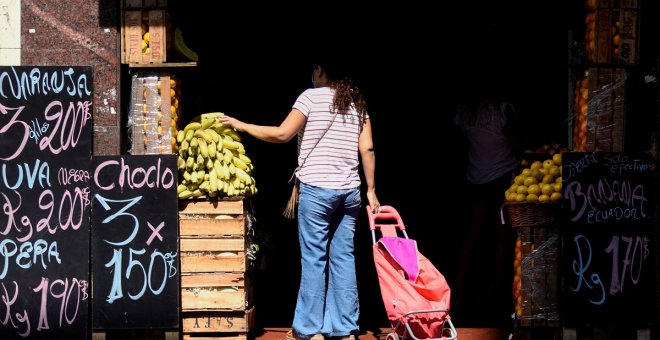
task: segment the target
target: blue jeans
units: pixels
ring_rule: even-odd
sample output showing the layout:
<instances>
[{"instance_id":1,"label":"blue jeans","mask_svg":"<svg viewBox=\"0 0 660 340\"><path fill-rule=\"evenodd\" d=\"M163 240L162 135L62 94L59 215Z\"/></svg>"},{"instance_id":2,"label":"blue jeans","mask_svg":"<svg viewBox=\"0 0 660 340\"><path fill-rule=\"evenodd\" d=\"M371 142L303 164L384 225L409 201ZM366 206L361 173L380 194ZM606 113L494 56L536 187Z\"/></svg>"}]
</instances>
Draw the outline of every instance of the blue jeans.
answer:
<instances>
[{"instance_id":1,"label":"blue jeans","mask_svg":"<svg viewBox=\"0 0 660 340\"><path fill-rule=\"evenodd\" d=\"M340 190L326 189L304 184L301 181L299 189L298 224L301 255L301 280L292 327L300 336L307 337L320 333L326 336L343 336L358 333L359 306L354 253L354 239L356 223L361 205L360 188Z\"/></svg>"}]
</instances>

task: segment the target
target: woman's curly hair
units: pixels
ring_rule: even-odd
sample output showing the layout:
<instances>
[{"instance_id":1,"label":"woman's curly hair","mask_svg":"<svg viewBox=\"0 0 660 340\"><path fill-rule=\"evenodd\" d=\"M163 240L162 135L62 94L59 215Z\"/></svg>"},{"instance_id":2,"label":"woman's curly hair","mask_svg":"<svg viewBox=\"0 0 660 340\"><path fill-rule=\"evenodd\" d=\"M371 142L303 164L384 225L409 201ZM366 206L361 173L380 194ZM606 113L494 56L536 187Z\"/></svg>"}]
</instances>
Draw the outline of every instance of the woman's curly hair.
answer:
<instances>
[{"instance_id":1,"label":"woman's curly hair","mask_svg":"<svg viewBox=\"0 0 660 340\"><path fill-rule=\"evenodd\" d=\"M362 92L360 90L351 77L349 72L345 65L326 63L319 63L318 66L320 66L326 74L330 82L330 86L335 90L335 94L333 102L333 110L337 110L337 112L344 112L352 107L354 107L363 121L366 117L367 111L367 104Z\"/></svg>"}]
</instances>

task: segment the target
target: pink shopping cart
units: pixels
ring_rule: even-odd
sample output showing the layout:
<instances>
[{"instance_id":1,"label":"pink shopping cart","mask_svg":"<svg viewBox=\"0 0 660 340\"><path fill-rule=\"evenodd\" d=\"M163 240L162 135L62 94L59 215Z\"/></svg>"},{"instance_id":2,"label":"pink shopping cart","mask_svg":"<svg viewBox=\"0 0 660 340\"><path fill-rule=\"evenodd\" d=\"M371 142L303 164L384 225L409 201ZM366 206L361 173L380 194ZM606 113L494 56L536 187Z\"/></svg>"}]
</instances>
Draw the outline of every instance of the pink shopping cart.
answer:
<instances>
[{"instance_id":1,"label":"pink shopping cart","mask_svg":"<svg viewBox=\"0 0 660 340\"><path fill-rule=\"evenodd\" d=\"M450 289L444 277L433 265L429 260L418 251L416 241L408 237L403 221L397 211L392 206L382 206L380 212L374 214L371 207L367 206L369 221L373 244L373 255L380 286L381 293L392 331L387 336L386 340L413 339L457 339L457 332L451 321L449 314L450 302ZM376 228L380 231L381 237L377 239L376 234Z\"/></svg>"}]
</instances>

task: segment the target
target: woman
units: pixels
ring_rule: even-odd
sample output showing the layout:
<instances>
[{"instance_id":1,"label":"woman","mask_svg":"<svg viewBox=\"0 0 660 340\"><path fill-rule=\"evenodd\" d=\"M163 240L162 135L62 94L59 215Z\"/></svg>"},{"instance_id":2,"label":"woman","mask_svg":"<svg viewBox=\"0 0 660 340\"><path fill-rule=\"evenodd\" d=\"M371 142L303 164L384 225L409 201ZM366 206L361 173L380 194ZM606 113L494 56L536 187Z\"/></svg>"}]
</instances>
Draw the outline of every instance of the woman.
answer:
<instances>
[{"instance_id":1,"label":"woman","mask_svg":"<svg viewBox=\"0 0 660 340\"><path fill-rule=\"evenodd\" d=\"M298 231L301 250L301 280L291 332L287 335L287 339L322 339L326 336L353 340L358 332L359 307L354 252L354 238L356 222L361 208L361 180L357 168L361 161L367 188L366 197L374 212L381 211L375 190L375 156L373 148L371 125L364 98L359 90L341 69L330 64L322 63L314 67L312 77L313 88L305 91L299 96L285 120L278 126L264 126L245 123L227 115L218 118L224 123L266 142L286 143L297 134L298 138L298 169L296 173L299 183Z\"/></svg>"},{"instance_id":2,"label":"woman","mask_svg":"<svg viewBox=\"0 0 660 340\"><path fill-rule=\"evenodd\" d=\"M485 298L508 297L511 285L510 280L513 276L511 271L513 258L514 236L510 227L500 224L499 211L504 199L504 193L509 187L519 164L518 158L521 151L521 144L514 125L514 112L511 104L486 96L471 98L459 103L455 122L467 136L468 158L466 177L468 184L469 206L466 238L460 249L455 294L456 300L455 305L460 308L459 312L483 310L483 308L470 308L467 300L468 296L477 297L473 302L478 305L483 305ZM510 303L496 301L496 305L502 309L494 312L502 316L501 320L508 320L510 313ZM490 292L491 296L477 296L478 294L465 291L471 287L482 290L494 288L495 292ZM479 283L493 286L478 288ZM488 280L493 280L489 285ZM492 315L493 311L487 310Z\"/></svg>"}]
</instances>

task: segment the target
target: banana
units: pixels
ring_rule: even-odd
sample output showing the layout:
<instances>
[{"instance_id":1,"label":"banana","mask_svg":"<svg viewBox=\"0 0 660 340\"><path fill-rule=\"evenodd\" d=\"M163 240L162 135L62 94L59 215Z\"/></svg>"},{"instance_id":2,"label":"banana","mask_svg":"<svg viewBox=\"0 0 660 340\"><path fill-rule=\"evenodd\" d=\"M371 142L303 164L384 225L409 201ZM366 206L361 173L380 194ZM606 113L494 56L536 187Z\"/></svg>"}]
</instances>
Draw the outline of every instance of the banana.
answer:
<instances>
[{"instance_id":1,"label":"banana","mask_svg":"<svg viewBox=\"0 0 660 340\"><path fill-rule=\"evenodd\" d=\"M240 158L241 157L233 157L232 160L233 165L242 170L244 170L248 169L248 168L247 164L243 162Z\"/></svg>"},{"instance_id":2,"label":"banana","mask_svg":"<svg viewBox=\"0 0 660 340\"><path fill-rule=\"evenodd\" d=\"M205 165L205 157L204 157L200 154L197 155L196 164L201 165Z\"/></svg>"},{"instance_id":3,"label":"banana","mask_svg":"<svg viewBox=\"0 0 660 340\"><path fill-rule=\"evenodd\" d=\"M186 128L184 128L184 140L190 142L192 139L194 135L195 129L192 129L186 130Z\"/></svg>"},{"instance_id":4,"label":"banana","mask_svg":"<svg viewBox=\"0 0 660 340\"><path fill-rule=\"evenodd\" d=\"M192 192L188 190L185 190L179 193L178 194L178 198L181 199L185 199L193 196L193 192Z\"/></svg>"},{"instance_id":5,"label":"banana","mask_svg":"<svg viewBox=\"0 0 660 340\"><path fill-rule=\"evenodd\" d=\"M177 133L176 138L176 140L180 145L184 139L185 135L185 131L181 130L180 129Z\"/></svg>"},{"instance_id":6,"label":"banana","mask_svg":"<svg viewBox=\"0 0 660 340\"><path fill-rule=\"evenodd\" d=\"M186 160L186 170L190 171L190 169L191 171L195 162L195 158L191 156L189 156Z\"/></svg>"},{"instance_id":7,"label":"banana","mask_svg":"<svg viewBox=\"0 0 660 340\"><path fill-rule=\"evenodd\" d=\"M210 128L215 122L215 119L213 118L206 118L202 117L201 119L201 123L202 127L201 128L205 130Z\"/></svg>"},{"instance_id":8,"label":"banana","mask_svg":"<svg viewBox=\"0 0 660 340\"><path fill-rule=\"evenodd\" d=\"M194 137L203 138L207 144L213 142L213 138L208 134L207 134L205 129L197 129L199 130L195 130L193 135Z\"/></svg>"},{"instance_id":9,"label":"banana","mask_svg":"<svg viewBox=\"0 0 660 340\"><path fill-rule=\"evenodd\" d=\"M209 176L209 181L210 185L209 192L213 192L217 191L218 187L217 186L217 176L216 171L213 167L210 171Z\"/></svg>"},{"instance_id":10,"label":"banana","mask_svg":"<svg viewBox=\"0 0 660 340\"><path fill-rule=\"evenodd\" d=\"M217 131L211 128L209 128L204 131L210 136L211 136L214 143L216 143L221 140L219 139L221 138Z\"/></svg>"},{"instance_id":11,"label":"banana","mask_svg":"<svg viewBox=\"0 0 660 340\"><path fill-rule=\"evenodd\" d=\"M178 169L180 171L185 170L186 165L186 161L180 156L178 156L177 159L177 171Z\"/></svg>"},{"instance_id":12,"label":"banana","mask_svg":"<svg viewBox=\"0 0 660 340\"><path fill-rule=\"evenodd\" d=\"M184 127L184 131L187 133L188 130L193 130L193 131L201 128L201 123L197 122L191 122Z\"/></svg>"},{"instance_id":13,"label":"banana","mask_svg":"<svg viewBox=\"0 0 660 340\"><path fill-rule=\"evenodd\" d=\"M174 47L179 53L192 61L198 61L198 57L197 53L191 50L185 43L183 39L183 33L179 28L175 28L174 35Z\"/></svg>"},{"instance_id":14,"label":"banana","mask_svg":"<svg viewBox=\"0 0 660 340\"><path fill-rule=\"evenodd\" d=\"M177 194L179 194L187 189L186 185L180 184L177 187Z\"/></svg>"},{"instance_id":15,"label":"banana","mask_svg":"<svg viewBox=\"0 0 660 340\"><path fill-rule=\"evenodd\" d=\"M243 170L239 168L237 168L235 169L236 177L239 179L243 182L247 184L251 184L251 176L249 175Z\"/></svg>"},{"instance_id":16,"label":"banana","mask_svg":"<svg viewBox=\"0 0 660 340\"><path fill-rule=\"evenodd\" d=\"M195 148L199 147L198 146L198 138L193 138L195 137L191 138L190 143L190 147Z\"/></svg>"},{"instance_id":17,"label":"banana","mask_svg":"<svg viewBox=\"0 0 660 340\"><path fill-rule=\"evenodd\" d=\"M223 150L223 155L224 163L229 164L231 164L233 157L234 157L232 151L231 153L231 149L225 148Z\"/></svg>"},{"instance_id":18,"label":"banana","mask_svg":"<svg viewBox=\"0 0 660 340\"><path fill-rule=\"evenodd\" d=\"M238 156L242 162L243 162L247 165L251 164L251 159L249 158L244 154L239 154L239 156Z\"/></svg>"},{"instance_id":19,"label":"banana","mask_svg":"<svg viewBox=\"0 0 660 340\"><path fill-rule=\"evenodd\" d=\"M222 133L232 138L234 142L235 141L241 141L241 138L237 131L231 128L228 128L224 130L223 129Z\"/></svg>"},{"instance_id":20,"label":"banana","mask_svg":"<svg viewBox=\"0 0 660 340\"><path fill-rule=\"evenodd\" d=\"M211 142L207 144L208 150L208 157L211 158L215 158L217 149L216 146L217 145L215 142Z\"/></svg>"},{"instance_id":21,"label":"banana","mask_svg":"<svg viewBox=\"0 0 660 340\"><path fill-rule=\"evenodd\" d=\"M205 158L208 158L209 156L209 152L206 140L203 138L198 138L198 145L200 150L200 154Z\"/></svg>"},{"instance_id":22,"label":"banana","mask_svg":"<svg viewBox=\"0 0 660 340\"><path fill-rule=\"evenodd\" d=\"M207 158L206 165L207 170L210 170L214 168L214 162L211 158Z\"/></svg>"}]
</instances>

